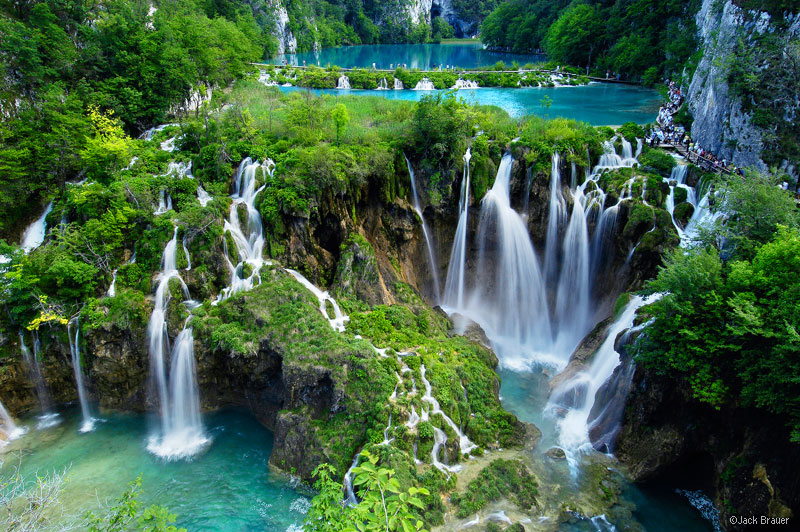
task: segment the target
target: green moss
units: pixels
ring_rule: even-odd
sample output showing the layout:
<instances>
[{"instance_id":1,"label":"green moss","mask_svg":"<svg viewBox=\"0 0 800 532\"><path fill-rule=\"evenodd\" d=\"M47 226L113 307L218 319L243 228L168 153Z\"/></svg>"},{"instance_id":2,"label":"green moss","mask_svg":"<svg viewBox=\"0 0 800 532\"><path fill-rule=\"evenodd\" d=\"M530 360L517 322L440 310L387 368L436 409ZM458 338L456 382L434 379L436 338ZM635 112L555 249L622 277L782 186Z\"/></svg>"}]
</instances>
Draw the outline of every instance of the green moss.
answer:
<instances>
[{"instance_id":1,"label":"green moss","mask_svg":"<svg viewBox=\"0 0 800 532\"><path fill-rule=\"evenodd\" d=\"M662 150L646 148L638 159L640 165L650 168L655 171L663 177L668 177L672 169L677 163L674 157Z\"/></svg>"},{"instance_id":2,"label":"green moss","mask_svg":"<svg viewBox=\"0 0 800 532\"><path fill-rule=\"evenodd\" d=\"M520 460L496 459L483 469L476 479L470 482L464 493L456 493L451 496L451 501L458 507L456 515L460 518L464 518L477 512L490 503L506 498L514 502L524 511L529 511L537 504L536 497L538 493L538 483L535 477Z\"/></svg>"}]
</instances>

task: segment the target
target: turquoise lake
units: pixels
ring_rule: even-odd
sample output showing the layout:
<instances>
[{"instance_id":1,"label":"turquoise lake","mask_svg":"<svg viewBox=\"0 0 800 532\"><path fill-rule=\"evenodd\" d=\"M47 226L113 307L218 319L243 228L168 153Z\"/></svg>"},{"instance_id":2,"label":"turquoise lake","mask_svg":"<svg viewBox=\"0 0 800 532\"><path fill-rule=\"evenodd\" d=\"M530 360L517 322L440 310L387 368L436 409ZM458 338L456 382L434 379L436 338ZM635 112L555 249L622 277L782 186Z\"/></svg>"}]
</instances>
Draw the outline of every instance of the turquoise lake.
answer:
<instances>
[{"instance_id":1,"label":"turquoise lake","mask_svg":"<svg viewBox=\"0 0 800 532\"><path fill-rule=\"evenodd\" d=\"M520 65L545 61L544 55L533 55L513 54L484 50L481 41L436 44L391 44L348 46L328 48L317 51L279 56L270 62L282 65L285 59L290 65L314 65L323 66L336 65L343 68L364 67L373 67L373 62L378 69L394 68L399 64L405 64L406 68L427 70L440 66L453 65L463 68L472 68L490 66L501 60L509 66L516 60Z\"/></svg>"},{"instance_id":2,"label":"turquoise lake","mask_svg":"<svg viewBox=\"0 0 800 532\"><path fill-rule=\"evenodd\" d=\"M270 532L299 531L312 494L297 491L287 477L270 471L268 461L273 445L273 435L245 410L229 409L203 415L203 421L212 442L205 451L190 461L165 462L146 451L147 423L146 416L115 413L107 413L91 433L79 434L80 412L76 407L62 411L62 424L43 430L36 430L31 426L27 434L4 449L2 457L4 475L21 462L23 477L30 480L37 474L68 469L68 480L62 499L65 513L77 521L89 510L96 510L102 501L112 502L121 495L127 484L141 475L143 492L139 500L147 505L156 503L167 506L178 518L177 524L193 532ZM23 425L35 425L34 420L23 420Z\"/></svg>"},{"instance_id":3,"label":"turquoise lake","mask_svg":"<svg viewBox=\"0 0 800 532\"><path fill-rule=\"evenodd\" d=\"M513 117L522 117L531 114L547 118L563 117L587 122L593 125L620 125L627 122L646 124L655 120L662 99L656 91L636 86L604 83L593 83L584 86L529 88L485 88L461 90L457 91L457 96L473 104L492 105L502 108ZM367 90L311 89L317 94L370 96L396 100L408 100L415 101L438 91L398 90ZM281 87L285 91L310 90L294 87Z\"/></svg>"}]
</instances>

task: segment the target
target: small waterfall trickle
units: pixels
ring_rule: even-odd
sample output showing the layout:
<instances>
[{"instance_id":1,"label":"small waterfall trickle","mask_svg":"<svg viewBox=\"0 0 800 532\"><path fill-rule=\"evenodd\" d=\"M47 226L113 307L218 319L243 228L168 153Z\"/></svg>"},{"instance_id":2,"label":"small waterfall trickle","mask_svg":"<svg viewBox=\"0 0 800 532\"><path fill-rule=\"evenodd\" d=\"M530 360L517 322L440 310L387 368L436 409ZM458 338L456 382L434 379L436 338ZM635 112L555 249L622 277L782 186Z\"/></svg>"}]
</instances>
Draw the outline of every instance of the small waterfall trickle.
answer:
<instances>
[{"instance_id":1,"label":"small waterfall trickle","mask_svg":"<svg viewBox=\"0 0 800 532\"><path fill-rule=\"evenodd\" d=\"M378 84L378 85L375 90L389 90L388 85L386 78L382 78Z\"/></svg>"},{"instance_id":2,"label":"small waterfall trickle","mask_svg":"<svg viewBox=\"0 0 800 532\"><path fill-rule=\"evenodd\" d=\"M213 198L201 185L198 185L197 190L197 197L202 207L206 207Z\"/></svg>"},{"instance_id":3,"label":"small waterfall trickle","mask_svg":"<svg viewBox=\"0 0 800 532\"><path fill-rule=\"evenodd\" d=\"M117 275L117 269L116 269L112 271L112 281L107 291L106 296L109 297L115 297L116 293L116 289L115 287Z\"/></svg>"},{"instance_id":4,"label":"small waterfall trickle","mask_svg":"<svg viewBox=\"0 0 800 532\"><path fill-rule=\"evenodd\" d=\"M79 342L80 324L78 316L69 321L67 325L67 331L73 368L82 414L83 421L79 429L83 433L93 431L95 420L91 414L88 395L85 386L83 373L81 367L81 358ZM72 332L73 322L75 327L74 336Z\"/></svg>"},{"instance_id":5,"label":"small waterfall trickle","mask_svg":"<svg viewBox=\"0 0 800 532\"><path fill-rule=\"evenodd\" d=\"M185 235L182 241L182 246L186 261L187 261L187 266L184 270L188 271L192 269L190 255L187 246L186 238Z\"/></svg>"},{"instance_id":6,"label":"small waterfall trickle","mask_svg":"<svg viewBox=\"0 0 800 532\"><path fill-rule=\"evenodd\" d=\"M357 453L350 467L347 471L343 480L343 486L345 497L343 504L350 507L357 506L359 502L354 491L352 482L354 469L357 468L360 457L360 453Z\"/></svg>"},{"instance_id":7,"label":"small waterfall trickle","mask_svg":"<svg viewBox=\"0 0 800 532\"><path fill-rule=\"evenodd\" d=\"M467 227L470 189L470 167L471 153L469 147L464 155L464 167L459 205L459 218L449 262L445 288L444 303L449 307L456 309L462 309L465 303L466 247Z\"/></svg>"},{"instance_id":8,"label":"small waterfall trickle","mask_svg":"<svg viewBox=\"0 0 800 532\"><path fill-rule=\"evenodd\" d=\"M441 294L439 280L439 273L433 243L420 204L419 196L416 186L415 172L408 158L404 155L409 173L411 183L413 204L414 208L420 219L424 236L426 243L429 261L433 282L433 289L437 305L441 302ZM468 165L468 159L465 154L466 165Z\"/></svg>"},{"instance_id":9,"label":"small waterfall trickle","mask_svg":"<svg viewBox=\"0 0 800 532\"><path fill-rule=\"evenodd\" d=\"M461 79L457 79L452 89L461 90L478 89L479 87L478 83L474 81L467 80Z\"/></svg>"},{"instance_id":10,"label":"small waterfall trickle","mask_svg":"<svg viewBox=\"0 0 800 532\"><path fill-rule=\"evenodd\" d=\"M349 321L349 317L343 313L335 300L331 297L327 291L322 291L301 274L295 270L286 268L286 271L291 275L306 288L318 299L320 311L327 320L333 329L339 332L345 332L345 324ZM327 308L330 303L334 315L331 317Z\"/></svg>"},{"instance_id":11,"label":"small waterfall trickle","mask_svg":"<svg viewBox=\"0 0 800 532\"><path fill-rule=\"evenodd\" d=\"M26 228L21 237L21 247L26 254L29 253L39 247L43 242L45 238L47 229L46 217L52 210L53 206L53 202L50 202L40 216Z\"/></svg>"},{"instance_id":12,"label":"small waterfall trickle","mask_svg":"<svg viewBox=\"0 0 800 532\"><path fill-rule=\"evenodd\" d=\"M394 78L394 86L393 84L394 90L403 90L404 88L403 82L397 78Z\"/></svg>"},{"instance_id":13,"label":"small waterfall trickle","mask_svg":"<svg viewBox=\"0 0 800 532\"><path fill-rule=\"evenodd\" d=\"M154 215L160 215L165 213L172 209L172 201L171 197L168 192L163 189L159 190L159 202L157 207L155 211L154 210Z\"/></svg>"},{"instance_id":14,"label":"small waterfall trickle","mask_svg":"<svg viewBox=\"0 0 800 532\"><path fill-rule=\"evenodd\" d=\"M350 90L351 88L350 82L348 76L347 76L343 74L338 78L336 89L343 90Z\"/></svg>"},{"instance_id":15,"label":"small waterfall trickle","mask_svg":"<svg viewBox=\"0 0 800 532\"><path fill-rule=\"evenodd\" d=\"M175 227L173 237L165 247L162 258L162 270L158 277L154 308L148 326L147 333L151 371L159 405L160 419L160 432L150 437L147 448L150 452L168 460L187 458L199 452L209 441L204 432L200 418L199 402L196 375L194 369L194 357L192 329L186 325L177 338L170 357L172 365L168 381L166 355L170 350L166 319L166 311L170 299L169 282L175 278L181 285L185 300L190 300L188 290L177 269L177 227Z\"/></svg>"}]
</instances>

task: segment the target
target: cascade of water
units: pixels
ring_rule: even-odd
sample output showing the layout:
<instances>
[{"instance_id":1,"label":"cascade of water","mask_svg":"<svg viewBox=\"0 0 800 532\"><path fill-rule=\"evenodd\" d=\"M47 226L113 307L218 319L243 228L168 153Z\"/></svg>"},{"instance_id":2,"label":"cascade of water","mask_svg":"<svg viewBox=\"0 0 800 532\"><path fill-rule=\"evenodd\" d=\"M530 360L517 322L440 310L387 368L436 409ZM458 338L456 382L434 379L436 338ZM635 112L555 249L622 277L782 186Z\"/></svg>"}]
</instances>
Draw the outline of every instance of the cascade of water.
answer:
<instances>
[{"instance_id":1,"label":"cascade of water","mask_svg":"<svg viewBox=\"0 0 800 532\"><path fill-rule=\"evenodd\" d=\"M442 411L438 402L432 395L432 387L430 383L426 378L426 369L423 363L420 367L421 378L425 389L425 393L421 400L431 405L430 409L423 412L423 419L429 419L432 415L440 414L444 420L451 428L459 438L459 448L462 455L468 454L477 447L461 430L459 426L448 416Z\"/></svg>"},{"instance_id":2,"label":"cascade of water","mask_svg":"<svg viewBox=\"0 0 800 532\"><path fill-rule=\"evenodd\" d=\"M575 161L571 162L571 169L570 188L571 190L575 190L577 186L577 166L575 162L573 162Z\"/></svg>"},{"instance_id":3,"label":"cascade of water","mask_svg":"<svg viewBox=\"0 0 800 532\"><path fill-rule=\"evenodd\" d=\"M636 138L637 145L636 150L634 157L638 159L638 158L641 154L643 149L643 140L640 138Z\"/></svg>"},{"instance_id":4,"label":"cascade of water","mask_svg":"<svg viewBox=\"0 0 800 532\"><path fill-rule=\"evenodd\" d=\"M427 78L422 78L416 85L412 90L432 91L436 89L434 83Z\"/></svg>"},{"instance_id":5,"label":"cascade of water","mask_svg":"<svg viewBox=\"0 0 800 532\"><path fill-rule=\"evenodd\" d=\"M423 233L426 243L428 254L430 268L432 273L434 294L436 299L437 304L440 303L441 296L437 263L435 256L434 248L430 234L421 208L415 180L415 173L408 158L404 154L410 176L412 191L412 196L414 208L421 221Z\"/></svg>"},{"instance_id":6,"label":"cascade of water","mask_svg":"<svg viewBox=\"0 0 800 532\"><path fill-rule=\"evenodd\" d=\"M198 185L197 190L197 196L200 203L202 207L207 206L209 202L213 199L211 195L200 185Z\"/></svg>"},{"instance_id":7,"label":"cascade of water","mask_svg":"<svg viewBox=\"0 0 800 532\"><path fill-rule=\"evenodd\" d=\"M621 140L623 154L622 156L623 160L632 159L633 157L632 144L623 137Z\"/></svg>"},{"instance_id":8,"label":"cascade of water","mask_svg":"<svg viewBox=\"0 0 800 532\"><path fill-rule=\"evenodd\" d=\"M394 78L394 89L397 90L403 90L404 88L403 82L397 78Z\"/></svg>"},{"instance_id":9,"label":"cascade of water","mask_svg":"<svg viewBox=\"0 0 800 532\"><path fill-rule=\"evenodd\" d=\"M79 431L83 433L93 431L95 420L92 416L87 392L86 392L83 373L81 369L81 358L79 344L79 335L80 329L79 318L77 316L68 322L67 327L72 364L82 413L83 421ZM75 325L75 331L73 336L72 331L73 322Z\"/></svg>"},{"instance_id":10,"label":"cascade of water","mask_svg":"<svg viewBox=\"0 0 800 532\"><path fill-rule=\"evenodd\" d=\"M345 323L349 321L349 316L344 315L336 301L331 297L327 291L323 291L319 289L300 273L292 269L287 268L286 271L305 287L315 295L319 302L319 307L320 311L330 324L333 329L339 332L344 332L345 328ZM327 307L329 303L333 310L334 316L330 317Z\"/></svg>"},{"instance_id":11,"label":"cascade of water","mask_svg":"<svg viewBox=\"0 0 800 532\"><path fill-rule=\"evenodd\" d=\"M112 273L112 282L109 287L106 293L107 297L115 297L116 293L115 285L116 281L117 273L117 269L115 269Z\"/></svg>"},{"instance_id":12,"label":"cascade of water","mask_svg":"<svg viewBox=\"0 0 800 532\"><path fill-rule=\"evenodd\" d=\"M462 79L458 79L452 89L462 90L465 89L475 89L479 88L478 82Z\"/></svg>"},{"instance_id":13,"label":"cascade of water","mask_svg":"<svg viewBox=\"0 0 800 532\"><path fill-rule=\"evenodd\" d=\"M165 356L169 349L169 338L167 333L166 312L170 297L169 280L176 279L180 282L185 299L189 300L188 289L179 274L177 267L177 227L175 227L173 237L166 246L162 258L162 270L157 279L158 283L155 296L155 302L147 332L151 370L158 398L161 424L160 434L152 436L148 443L148 451L168 460L185 458L195 454L209 441L203 432L200 416L196 376L194 369L194 359L192 330L185 326L178 337L171 355L172 369L168 382Z\"/></svg>"},{"instance_id":14,"label":"cascade of water","mask_svg":"<svg viewBox=\"0 0 800 532\"><path fill-rule=\"evenodd\" d=\"M198 452L210 441L205 434L201 419L199 396L195 364L193 330L185 325L176 340L170 356L172 363L169 379L169 390L167 416L162 422L163 432L160 438L152 438L148 445L148 450L161 457L171 460L192 456Z\"/></svg>"},{"instance_id":15,"label":"cascade of water","mask_svg":"<svg viewBox=\"0 0 800 532\"><path fill-rule=\"evenodd\" d=\"M21 352L29 372L29 376L34 385L39 402L41 411L44 417L53 415L51 411L52 404L49 392L42 373L38 358L39 344L38 336L34 335L34 351L32 354L25 343L23 331L19 330L19 335Z\"/></svg>"},{"instance_id":16,"label":"cascade of water","mask_svg":"<svg viewBox=\"0 0 800 532\"><path fill-rule=\"evenodd\" d=\"M266 183L256 189L258 169L262 169L268 177L272 179L275 166L272 160L268 159L262 164L247 157L240 165L235 178L235 187L228 220L224 222L224 230L230 233L237 249L239 263L235 266L228 258L227 240L225 243L225 259L231 275L231 283L218 295L217 303L240 291L250 290L260 279L261 267L272 263L263 259L264 237L261 216L255 205L257 196L265 188ZM245 205L248 216L244 229L239 218L239 205ZM251 273L245 277L245 264L251 265Z\"/></svg>"},{"instance_id":17,"label":"cascade of water","mask_svg":"<svg viewBox=\"0 0 800 532\"><path fill-rule=\"evenodd\" d=\"M554 152L552 158L550 186L549 207L549 212L545 248L544 275L549 285L555 284L557 273L557 267L559 259L559 251L560 243L558 237L559 228L566 216L566 208L561 191L560 158L558 152Z\"/></svg>"},{"instance_id":18,"label":"cascade of water","mask_svg":"<svg viewBox=\"0 0 800 532\"><path fill-rule=\"evenodd\" d=\"M191 260L189 252L187 248L186 236L182 240L182 246L187 263L187 267L184 269L187 271L191 270L192 266L191 265Z\"/></svg>"},{"instance_id":19,"label":"cascade of water","mask_svg":"<svg viewBox=\"0 0 800 532\"><path fill-rule=\"evenodd\" d=\"M343 74L338 79L336 89L344 90L348 90L352 88L351 87L348 76L347 76Z\"/></svg>"},{"instance_id":20,"label":"cascade of water","mask_svg":"<svg viewBox=\"0 0 800 532\"><path fill-rule=\"evenodd\" d=\"M606 382L620 362L620 355L615 349L615 342L619 333L632 327L637 309L656 300L659 296L655 295L647 298L633 296L620 315L607 330L605 339L593 357L590 365L561 384L552 394L546 409L551 412L560 411L566 412L558 422L559 444L568 454L568 458L574 466L576 454L588 450L591 446L589 438L589 416L595 401L597 391Z\"/></svg>"},{"instance_id":21,"label":"cascade of water","mask_svg":"<svg viewBox=\"0 0 800 532\"><path fill-rule=\"evenodd\" d=\"M0 436L2 436L0 443L2 445L21 436L26 432L24 428L18 427L2 403L0 401Z\"/></svg>"},{"instance_id":22,"label":"cascade of water","mask_svg":"<svg viewBox=\"0 0 800 532\"><path fill-rule=\"evenodd\" d=\"M157 208L154 212L155 215L159 215L163 214L172 209L172 203L171 196L163 189L159 191L159 202Z\"/></svg>"},{"instance_id":23,"label":"cascade of water","mask_svg":"<svg viewBox=\"0 0 800 532\"><path fill-rule=\"evenodd\" d=\"M573 211L563 241L563 257L561 271L559 277L555 311L557 327L556 345L570 354L590 328L590 262L588 229L584 209L580 202L581 192L574 194Z\"/></svg>"},{"instance_id":24,"label":"cascade of water","mask_svg":"<svg viewBox=\"0 0 800 532\"><path fill-rule=\"evenodd\" d=\"M376 90L388 90L388 83L386 79L387 78L382 78L378 84Z\"/></svg>"},{"instance_id":25,"label":"cascade of water","mask_svg":"<svg viewBox=\"0 0 800 532\"><path fill-rule=\"evenodd\" d=\"M466 246L470 184L470 167L471 153L469 147L464 156L464 165L459 206L460 213L456 232L451 252L446 281L444 302L447 306L458 309L462 309L465 303L464 298L465 292Z\"/></svg>"},{"instance_id":26,"label":"cascade of water","mask_svg":"<svg viewBox=\"0 0 800 532\"><path fill-rule=\"evenodd\" d=\"M21 242L21 246L25 253L29 253L40 246L43 242L46 235L47 226L46 222L46 218L53 208L53 202L50 202L40 216L26 228L22 235Z\"/></svg>"},{"instance_id":27,"label":"cascade of water","mask_svg":"<svg viewBox=\"0 0 800 532\"><path fill-rule=\"evenodd\" d=\"M342 502L347 506L356 506L359 502L355 495L352 484L353 472L359 461L360 457L360 453L357 453L350 467L347 471L343 481L343 487L345 494L345 500Z\"/></svg>"}]
</instances>

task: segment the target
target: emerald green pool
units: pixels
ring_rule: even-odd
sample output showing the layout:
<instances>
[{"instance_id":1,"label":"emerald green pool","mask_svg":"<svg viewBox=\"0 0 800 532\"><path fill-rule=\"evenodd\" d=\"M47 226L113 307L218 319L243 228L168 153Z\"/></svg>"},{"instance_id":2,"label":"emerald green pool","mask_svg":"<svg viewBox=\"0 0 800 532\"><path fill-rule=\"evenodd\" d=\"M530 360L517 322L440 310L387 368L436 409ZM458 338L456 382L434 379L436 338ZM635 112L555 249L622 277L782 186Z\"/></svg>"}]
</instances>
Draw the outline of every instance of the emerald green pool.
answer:
<instances>
[{"instance_id":1,"label":"emerald green pool","mask_svg":"<svg viewBox=\"0 0 800 532\"><path fill-rule=\"evenodd\" d=\"M3 451L3 473L7 473L19 462L24 477L30 479L39 474L68 468L68 479L62 501L71 520L77 520L89 510L98 509L100 501L112 501L121 495L128 483L141 475L144 492L140 498L144 504L162 503L178 516L178 524L193 532L270 532L299 531L311 496L296 489L287 477L270 471L268 461L273 445L273 435L258 423L254 417L245 411L230 409L204 415L204 424L213 441L205 452L190 461L164 462L146 451L147 421L143 415L108 413L92 433L79 434L80 413L76 408L62 412L63 422L58 426L38 431L31 427L26 435L8 445Z\"/></svg>"}]
</instances>

